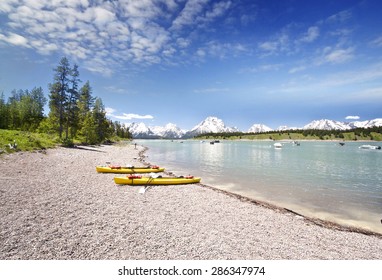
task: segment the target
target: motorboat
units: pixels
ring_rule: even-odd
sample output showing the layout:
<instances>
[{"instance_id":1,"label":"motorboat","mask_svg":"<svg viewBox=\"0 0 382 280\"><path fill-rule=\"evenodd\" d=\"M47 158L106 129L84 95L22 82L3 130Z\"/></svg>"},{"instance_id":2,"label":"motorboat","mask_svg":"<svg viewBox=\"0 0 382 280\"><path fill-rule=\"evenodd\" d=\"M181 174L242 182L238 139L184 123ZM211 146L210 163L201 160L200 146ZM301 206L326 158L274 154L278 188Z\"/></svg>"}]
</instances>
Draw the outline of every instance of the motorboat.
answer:
<instances>
[{"instance_id":1,"label":"motorboat","mask_svg":"<svg viewBox=\"0 0 382 280\"><path fill-rule=\"evenodd\" d=\"M358 148L363 149L370 149L377 150L381 150L381 146L375 145L362 145Z\"/></svg>"},{"instance_id":2,"label":"motorboat","mask_svg":"<svg viewBox=\"0 0 382 280\"><path fill-rule=\"evenodd\" d=\"M282 148L282 144L280 143L274 143L273 147L274 146L275 147L273 148L280 149Z\"/></svg>"}]
</instances>

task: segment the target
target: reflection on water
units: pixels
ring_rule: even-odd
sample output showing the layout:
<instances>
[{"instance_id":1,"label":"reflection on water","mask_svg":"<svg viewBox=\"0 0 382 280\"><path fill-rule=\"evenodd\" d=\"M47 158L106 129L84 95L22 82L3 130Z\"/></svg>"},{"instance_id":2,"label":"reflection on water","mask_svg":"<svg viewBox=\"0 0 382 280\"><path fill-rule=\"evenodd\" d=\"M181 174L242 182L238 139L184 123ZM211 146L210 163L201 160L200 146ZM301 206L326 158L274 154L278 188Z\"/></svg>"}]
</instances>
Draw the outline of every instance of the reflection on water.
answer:
<instances>
[{"instance_id":1,"label":"reflection on water","mask_svg":"<svg viewBox=\"0 0 382 280\"><path fill-rule=\"evenodd\" d=\"M177 174L190 174L201 176L203 183L260 200L266 201L320 218L340 220L353 225L359 224L382 233L382 226L380 222L382 215L382 173L379 169L382 165L382 152L375 150L362 150L357 148L363 143L347 143L342 147L332 142L304 142L299 146L294 146L290 143L284 143L282 149L275 149L272 142L264 141L223 141L212 146L207 142L193 141L175 142L161 140L141 140L140 143L150 148L147 154L151 163L161 165Z\"/></svg>"}]
</instances>

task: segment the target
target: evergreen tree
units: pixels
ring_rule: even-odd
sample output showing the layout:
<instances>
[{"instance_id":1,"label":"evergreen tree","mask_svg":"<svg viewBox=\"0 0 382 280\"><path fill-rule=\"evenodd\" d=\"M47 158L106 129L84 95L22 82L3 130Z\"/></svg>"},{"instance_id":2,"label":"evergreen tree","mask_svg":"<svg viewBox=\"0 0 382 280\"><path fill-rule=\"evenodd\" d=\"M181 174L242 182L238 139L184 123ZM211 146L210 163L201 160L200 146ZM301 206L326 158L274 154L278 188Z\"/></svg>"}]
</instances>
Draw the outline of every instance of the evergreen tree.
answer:
<instances>
[{"instance_id":1,"label":"evergreen tree","mask_svg":"<svg viewBox=\"0 0 382 280\"><path fill-rule=\"evenodd\" d=\"M88 112L90 112L94 105L94 99L92 96L92 89L88 80L81 88L80 91L78 103L78 113L79 123L81 126Z\"/></svg>"},{"instance_id":2,"label":"evergreen tree","mask_svg":"<svg viewBox=\"0 0 382 280\"><path fill-rule=\"evenodd\" d=\"M96 133L98 140L98 142L101 142L108 138L111 134L110 127L109 123L106 117L106 112L103 104L101 98L96 98L95 103L93 110L93 117L95 122L96 128Z\"/></svg>"},{"instance_id":3,"label":"evergreen tree","mask_svg":"<svg viewBox=\"0 0 382 280\"><path fill-rule=\"evenodd\" d=\"M21 97L19 107L20 113L19 111L21 122L21 129L29 131L35 131L44 117L43 114L44 106L46 103L46 99L44 96L43 91L41 87L35 88L30 92L26 89Z\"/></svg>"},{"instance_id":4,"label":"evergreen tree","mask_svg":"<svg viewBox=\"0 0 382 280\"><path fill-rule=\"evenodd\" d=\"M8 102L8 128L13 129L20 129L22 124L21 117L20 102L23 95L23 91L21 90L15 91L17 90L13 90L12 93L11 97L9 97Z\"/></svg>"},{"instance_id":5,"label":"evergreen tree","mask_svg":"<svg viewBox=\"0 0 382 280\"><path fill-rule=\"evenodd\" d=\"M5 101L4 95L3 91L0 96L0 129L4 129L8 128L8 107Z\"/></svg>"},{"instance_id":6,"label":"evergreen tree","mask_svg":"<svg viewBox=\"0 0 382 280\"><path fill-rule=\"evenodd\" d=\"M58 131L60 139L62 139L62 136L67 113L65 110L67 106L68 102L68 95L69 89L70 75L71 71L68 59L64 56L60 61L59 65L54 69L54 83L49 85L50 91L50 100L49 104L51 117L58 120Z\"/></svg>"},{"instance_id":7,"label":"evergreen tree","mask_svg":"<svg viewBox=\"0 0 382 280\"><path fill-rule=\"evenodd\" d=\"M83 120L81 129L81 133L84 137L85 139L85 143L91 144L95 144L98 143L98 138L96 132L96 124L93 113L91 112L87 112Z\"/></svg>"},{"instance_id":8,"label":"evergreen tree","mask_svg":"<svg viewBox=\"0 0 382 280\"><path fill-rule=\"evenodd\" d=\"M65 110L66 112L66 118L65 137L66 139L70 138L74 138L78 127L78 107L79 91L78 89L80 80L79 77L78 65L75 64L70 72L70 87L68 90L68 98Z\"/></svg>"}]
</instances>

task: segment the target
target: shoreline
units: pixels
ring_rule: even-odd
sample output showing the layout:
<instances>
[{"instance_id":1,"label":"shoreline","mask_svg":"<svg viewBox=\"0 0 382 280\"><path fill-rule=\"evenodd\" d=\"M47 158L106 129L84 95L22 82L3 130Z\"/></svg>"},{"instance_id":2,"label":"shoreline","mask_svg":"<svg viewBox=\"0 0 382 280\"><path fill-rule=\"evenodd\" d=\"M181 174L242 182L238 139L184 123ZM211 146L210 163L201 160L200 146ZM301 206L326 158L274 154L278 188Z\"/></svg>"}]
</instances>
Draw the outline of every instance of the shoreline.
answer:
<instances>
[{"instance_id":1,"label":"shoreline","mask_svg":"<svg viewBox=\"0 0 382 280\"><path fill-rule=\"evenodd\" d=\"M354 226L346 225L336 222L308 216L293 210L264 201L248 197L247 196L232 192L213 186L201 183L195 185L198 185L202 187L206 187L217 192L222 193L228 196L233 197L241 201L253 204L273 210L277 212L286 213L290 213L303 218L306 221L319 226L337 230L341 231L354 232L377 237L382 239L382 233L377 232L360 227ZM139 153L139 161L146 165L152 165L152 163L145 161L145 152L150 148L143 146L144 149ZM172 176L173 172L164 171L164 173ZM329 143L333 141L328 140ZM382 218L381 221L382 224Z\"/></svg>"},{"instance_id":2,"label":"shoreline","mask_svg":"<svg viewBox=\"0 0 382 280\"><path fill-rule=\"evenodd\" d=\"M155 186L141 195L137 186L118 186L113 183L114 174L97 174L94 167L109 161L114 163L140 165L147 159L145 155L146 149L140 146L135 151L133 143L123 145L83 147L77 149L59 148L46 150L46 154L35 152L23 152L0 157L1 170L0 181L0 209L3 214L0 223L0 259L6 260L19 259L100 260L120 260L124 259L147 260L172 260L289 259L316 259L327 260L382 259L382 239L380 235L372 235L319 225L293 212L225 192L210 186L201 185Z\"/></svg>"},{"instance_id":3,"label":"shoreline","mask_svg":"<svg viewBox=\"0 0 382 280\"><path fill-rule=\"evenodd\" d=\"M346 223L346 219L343 223L340 222L344 220L334 218L330 219L321 218L313 215L309 215L310 211L303 211L293 210L286 206L281 206L274 203L259 199L247 196L244 194L237 193L221 188L215 186L202 183L197 184L203 187L207 187L211 189L236 198L242 201L262 206L279 212L292 213L303 218L307 221L314 224L324 227L345 231L361 233L367 235L373 235L382 238L382 233L372 229L366 227L362 227L362 225L350 225ZM141 154L140 161L145 164L149 165L156 164L145 161L146 156L144 154L149 148L143 145L144 149ZM229 141L258 141L262 142L266 141L271 142L275 142L272 140L255 140L242 139L238 140L226 140ZM334 140L318 140L318 141L329 142L333 142L338 143ZM173 175L173 172L166 173L169 175ZM355 143L360 141L346 141L349 142L353 142ZM305 141L315 141L317 140L302 140ZM284 142L282 139L278 142ZM382 225L382 218L381 223Z\"/></svg>"}]
</instances>

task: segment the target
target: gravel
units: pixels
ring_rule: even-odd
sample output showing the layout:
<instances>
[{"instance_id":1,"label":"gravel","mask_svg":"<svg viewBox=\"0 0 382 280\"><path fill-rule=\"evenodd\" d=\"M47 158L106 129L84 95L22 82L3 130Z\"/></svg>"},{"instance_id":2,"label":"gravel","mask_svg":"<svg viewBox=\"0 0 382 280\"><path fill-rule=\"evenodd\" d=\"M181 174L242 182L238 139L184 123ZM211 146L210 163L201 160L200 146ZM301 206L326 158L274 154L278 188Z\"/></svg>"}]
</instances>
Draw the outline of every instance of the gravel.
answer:
<instances>
[{"instance_id":1,"label":"gravel","mask_svg":"<svg viewBox=\"0 0 382 280\"><path fill-rule=\"evenodd\" d=\"M156 186L141 194L138 186L120 186L113 183L114 174L97 174L94 166L107 163L141 165L144 160L144 149L130 144L122 145L51 149L46 151L18 153L0 156L0 259L6 260L19 259L101 260L138 259L182 260L251 259L382 259L382 239L380 235L359 232L320 221L310 220L295 213L253 201L202 185Z\"/></svg>"}]
</instances>

